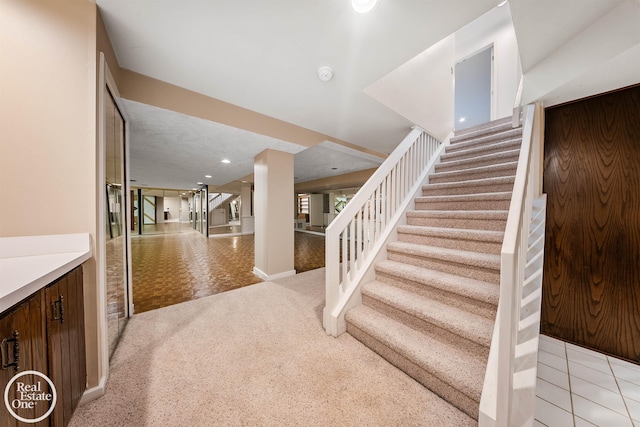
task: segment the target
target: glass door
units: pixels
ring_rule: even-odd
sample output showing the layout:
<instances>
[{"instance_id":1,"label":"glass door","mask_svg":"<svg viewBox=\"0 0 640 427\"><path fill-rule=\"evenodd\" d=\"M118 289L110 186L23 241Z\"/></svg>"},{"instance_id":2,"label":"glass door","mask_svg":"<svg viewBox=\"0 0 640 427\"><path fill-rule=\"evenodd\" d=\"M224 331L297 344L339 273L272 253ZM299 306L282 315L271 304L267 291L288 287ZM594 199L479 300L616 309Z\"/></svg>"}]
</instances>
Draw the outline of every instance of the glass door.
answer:
<instances>
[{"instance_id":1,"label":"glass door","mask_svg":"<svg viewBox=\"0 0 640 427\"><path fill-rule=\"evenodd\" d=\"M128 230L125 224L127 212L125 192L125 131L124 120L110 91L105 87L105 137L104 141L106 209L105 216L106 221L105 240L107 304L107 322L109 349L109 356L111 357L128 319L128 263L127 244Z\"/></svg>"}]
</instances>

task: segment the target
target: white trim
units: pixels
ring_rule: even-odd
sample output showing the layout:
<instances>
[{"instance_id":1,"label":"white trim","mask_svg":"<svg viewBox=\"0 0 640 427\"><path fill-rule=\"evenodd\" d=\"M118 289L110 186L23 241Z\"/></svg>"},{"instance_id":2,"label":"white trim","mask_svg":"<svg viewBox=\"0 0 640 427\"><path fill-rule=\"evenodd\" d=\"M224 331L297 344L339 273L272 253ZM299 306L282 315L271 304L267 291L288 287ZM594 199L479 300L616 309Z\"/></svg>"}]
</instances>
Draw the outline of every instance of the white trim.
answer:
<instances>
[{"instance_id":1,"label":"white trim","mask_svg":"<svg viewBox=\"0 0 640 427\"><path fill-rule=\"evenodd\" d=\"M100 378L98 386L86 390L83 394L79 403L79 407L86 404L101 397L105 394L107 378L106 374Z\"/></svg>"},{"instance_id":2,"label":"white trim","mask_svg":"<svg viewBox=\"0 0 640 427\"><path fill-rule=\"evenodd\" d=\"M96 246L97 290L97 330L99 347L97 353L100 359L100 383L108 377L109 371L109 349L107 332L106 289L106 252L105 248L106 236L106 217L105 213L106 207L104 184L106 180L105 167L105 154L104 154L106 126L105 119L105 88L108 79L107 74L108 72L104 53L100 52L98 76L98 128L97 169L98 173L97 180L98 225Z\"/></svg>"},{"instance_id":3,"label":"white trim","mask_svg":"<svg viewBox=\"0 0 640 427\"><path fill-rule=\"evenodd\" d=\"M271 275L269 275L265 273L258 268L254 266L253 270L253 274L254 274L262 279L266 281L270 281L278 279L295 275L296 273L295 269Z\"/></svg>"}]
</instances>

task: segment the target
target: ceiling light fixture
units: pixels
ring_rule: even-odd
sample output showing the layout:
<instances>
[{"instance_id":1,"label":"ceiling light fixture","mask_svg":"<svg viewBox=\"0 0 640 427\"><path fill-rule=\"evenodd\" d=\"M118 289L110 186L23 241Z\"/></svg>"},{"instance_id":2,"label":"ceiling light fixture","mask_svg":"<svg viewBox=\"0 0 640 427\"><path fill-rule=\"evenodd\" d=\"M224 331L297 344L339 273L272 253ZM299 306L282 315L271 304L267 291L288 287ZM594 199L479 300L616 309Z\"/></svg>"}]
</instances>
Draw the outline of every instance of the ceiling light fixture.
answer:
<instances>
[{"instance_id":1,"label":"ceiling light fixture","mask_svg":"<svg viewBox=\"0 0 640 427\"><path fill-rule=\"evenodd\" d=\"M351 3L352 7L356 12L361 13L366 13L370 11L376 6L377 2L377 0L351 0Z\"/></svg>"},{"instance_id":2,"label":"ceiling light fixture","mask_svg":"<svg viewBox=\"0 0 640 427\"><path fill-rule=\"evenodd\" d=\"M227 159L223 159L222 161L221 159L221 162L227 164L231 163L231 161Z\"/></svg>"},{"instance_id":3,"label":"ceiling light fixture","mask_svg":"<svg viewBox=\"0 0 640 427\"><path fill-rule=\"evenodd\" d=\"M203 185L203 182L197 182L197 185Z\"/></svg>"},{"instance_id":4,"label":"ceiling light fixture","mask_svg":"<svg viewBox=\"0 0 640 427\"><path fill-rule=\"evenodd\" d=\"M212 176L210 175L205 175L205 178L212 178Z\"/></svg>"},{"instance_id":5,"label":"ceiling light fixture","mask_svg":"<svg viewBox=\"0 0 640 427\"><path fill-rule=\"evenodd\" d=\"M318 76L321 81L326 82L332 79L333 73L333 71L331 67L327 66L323 66L318 69Z\"/></svg>"},{"instance_id":6,"label":"ceiling light fixture","mask_svg":"<svg viewBox=\"0 0 640 427\"><path fill-rule=\"evenodd\" d=\"M459 120L460 123L461 121L461 123L466 121L466 118L465 117L461 117Z\"/></svg>"}]
</instances>

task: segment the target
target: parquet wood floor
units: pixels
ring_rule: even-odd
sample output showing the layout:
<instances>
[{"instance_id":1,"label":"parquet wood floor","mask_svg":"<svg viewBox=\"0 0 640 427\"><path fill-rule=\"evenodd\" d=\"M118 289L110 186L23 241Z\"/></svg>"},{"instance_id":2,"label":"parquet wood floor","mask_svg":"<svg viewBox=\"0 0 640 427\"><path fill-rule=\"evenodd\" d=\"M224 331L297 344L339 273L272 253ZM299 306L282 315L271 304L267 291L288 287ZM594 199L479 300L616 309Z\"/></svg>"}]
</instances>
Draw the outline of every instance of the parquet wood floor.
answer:
<instances>
[{"instance_id":1,"label":"parquet wood floor","mask_svg":"<svg viewBox=\"0 0 640 427\"><path fill-rule=\"evenodd\" d=\"M252 273L254 262L254 235L207 238L195 231L181 233L140 236L134 236L131 241L132 253L133 299L135 306L135 314L203 297L254 284L263 281ZM324 267L324 237L305 233L295 233L295 252L294 267L298 273Z\"/></svg>"}]
</instances>

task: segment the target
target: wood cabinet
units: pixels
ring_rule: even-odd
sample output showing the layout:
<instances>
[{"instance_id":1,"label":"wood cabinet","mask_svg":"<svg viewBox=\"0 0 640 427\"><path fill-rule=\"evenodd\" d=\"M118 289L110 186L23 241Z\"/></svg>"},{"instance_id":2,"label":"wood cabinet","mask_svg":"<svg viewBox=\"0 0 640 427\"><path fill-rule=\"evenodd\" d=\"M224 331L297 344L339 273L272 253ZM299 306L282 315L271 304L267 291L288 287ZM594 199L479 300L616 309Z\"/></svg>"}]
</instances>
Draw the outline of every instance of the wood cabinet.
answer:
<instances>
[{"instance_id":1,"label":"wood cabinet","mask_svg":"<svg viewBox=\"0 0 640 427\"><path fill-rule=\"evenodd\" d=\"M44 426L67 426L86 386L86 368L82 268L78 267L0 315L0 334L2 366L0 366L0 383L2 395L9 381L17 374L24 371L34 370L48 376L55 386L57 393L57 402L53 413L38 423L31 425ZM13 409L18 415L27 419L34 419L46 413L43 403L39 403L35 408ZM0 408L0 427L23 425L10 414L2 401ZM43 380L31 374L20 380L30 384L36 384L39 380L44 390L48 387ZM10 389L9 401L16 399L16 381Z\"/></svg>"}]
</instances>

